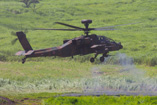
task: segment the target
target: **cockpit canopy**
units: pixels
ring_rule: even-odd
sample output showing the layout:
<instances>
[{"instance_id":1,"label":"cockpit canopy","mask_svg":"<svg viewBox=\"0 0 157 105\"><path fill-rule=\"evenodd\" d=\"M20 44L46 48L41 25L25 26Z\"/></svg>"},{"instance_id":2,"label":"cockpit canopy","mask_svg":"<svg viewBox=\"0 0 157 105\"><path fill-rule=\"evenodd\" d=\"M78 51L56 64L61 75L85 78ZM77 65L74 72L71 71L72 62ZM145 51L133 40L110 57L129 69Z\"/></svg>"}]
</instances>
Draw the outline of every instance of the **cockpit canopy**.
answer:
<instances>
[{"instance_id":1,"label":"cockpit canopy","mask_svg":"<svg viewBox=\"0 0 157 105\"><path fill-rule=\"evenodd\" d=\"M98 40L102 43L106 43L115 42L115 41L107 37L103 36L98 36Z\"/></svg>"}]
</instances>

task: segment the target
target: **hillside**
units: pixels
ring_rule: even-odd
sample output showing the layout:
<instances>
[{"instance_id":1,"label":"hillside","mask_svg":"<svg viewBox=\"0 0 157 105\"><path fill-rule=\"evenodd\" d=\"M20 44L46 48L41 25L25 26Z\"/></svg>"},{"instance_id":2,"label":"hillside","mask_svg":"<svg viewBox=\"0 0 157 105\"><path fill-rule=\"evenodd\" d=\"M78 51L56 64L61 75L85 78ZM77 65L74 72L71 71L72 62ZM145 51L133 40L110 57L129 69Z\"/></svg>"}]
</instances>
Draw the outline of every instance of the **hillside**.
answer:
<instances>
[{"instance_id":1,"label":"hillside","mask_svg":"<svg viewBox=\"0 0 157 105\"><path fill-rule=\"evenodd\" d=\"M45 105L55 103L80 104L84 103L91 104L97 103L130 104L156 104L156 97L152 97L152 95L157 95L157 40L157 17L157 2L154 0L38 0L41 2L28 8L19 0L0 0L0 104L12 101L17 104L41 104ZM53 22L61 22L81 27L84 27L81 21L83 19L90 19L94 22L89 26L93 28L111 26L117 26L114 31L91 31L91 34L103 35L113 39L117 42L121 42L124 48L121 50L114 52L110 52L110 55L116 55L106 58L105 62L100 63L98 59L93 64L89 62L89 58L95 56L93 54L82 56L74 56L74 59L70 58L56 58L52 57L28 59L24 66L21 62L22 57L15 56L16 51L24 50L18 41L13 45L11 43L15 38L14 33L18 31L25 31L30 42L34 50L37 49L47 48L62 45L64 39L71 39L84 34L83 32L77 31L73 32L67 31L54 31L32 30L35 28L68 28L64 26L55 24ZM87 93L96 93L107 94L99 97L92 96L72 97L55 97L61 94L65 93L69 94L69 92L75 93L76 92L83 93L83 95ZM116 94L118 95L123 93L125 95L149 95L147 96L106 96Z\"/></svg>"},{"instance_id":2,"label":"hillside","mask_svg":"<svg viewBox=\"0 0 157 105\"><path fill-rule=\"evenodd\" d=\"M104 35L122 43L125 48L119 52L124 53L129 56L133 57L135 62L141 64L145 64L153 66L157 65L157 41L156 43L157 38L156 34L157 30L156 25L157 25L156 18L156 4L155 0L127 0L129 1L121 0L116 1L112 0L108 1L101 0L97 1L98 0L74 1L70 0L66 1L61 0L57 1L53 1L47 0L42 1L38 4L36 4L36 8L31 7L29 8L24 7L24 4L15 0L6 0L0 2L0 18L1 16L0 25L0 38L1 42L0 47L0 61L13 61L18 59L14 55L18 50L23 50L20 44L16 43L13 47L10 42L15 38L10 35L12 31L14 32L24 30L28 30L27 36L30 38L30 42L34 49L44 48L56 46L61 45L63 39L68 39L79 36L84 32L72 32L50 31L37 31L31 29L38 28L64 28L63 26L52 24L57 21L62 22L78 26L83 27L80 21L83 19L92 19L93 21L90 27L99 27L119 25L124 24L137 23L137 24L115 27L119 30L111 31L93 31L90 33L95 33L99 35Z\"/></svg>"},{"instance_id":3,"label":"hillside","mask_svg":"<svg viewBox=\"0 0 157 105\"><path fill-rule=\"evenodd\" d=\"M55 22L63 22L74 25L82 27L81 20L84 19L92 19L93 23L89 27L99 27L119 25L123 24L138 23L134 24L125 26L119 26L115 28L118 30L110 31L93 31L90 33L95 33L99 35L104 35L113 39L119 42L121 42L124 48L118 52L124 53L129 56L134 58L135 63L149 65L154 67L157 63L157 34L156 36L157 31L156 24L157 26L156 14L157 16L156 9L157 9L155 0L116 0L118 1L113 0L107 1L109 0L85 0L87 1L81 0L75 0L77 1L69 0L66 1L62 0L55 1L53 0L41 0L34 9L33 6L29 8L24 7L24 4L15 0L1 0L0 3L0 48L0 61L13 61L22 59L13 55L19 50L23 50L20 44L18 42L12 47L11 42L15 37L9 33L28 29L27 37L30 39L31 46L32 44L33 49L37 49L58 46L62 44L63 39L70 39L74 37L77 37L83 34L83 32L72 32L50 31L43 31L31 30L37 28L65 28L64 26L52 24ZM115 54L115 52L111 52L111 56ZM80 59L84 57L79 57ZM39 58L35 60L40 60Z\"/></svg>"}]
</instances>

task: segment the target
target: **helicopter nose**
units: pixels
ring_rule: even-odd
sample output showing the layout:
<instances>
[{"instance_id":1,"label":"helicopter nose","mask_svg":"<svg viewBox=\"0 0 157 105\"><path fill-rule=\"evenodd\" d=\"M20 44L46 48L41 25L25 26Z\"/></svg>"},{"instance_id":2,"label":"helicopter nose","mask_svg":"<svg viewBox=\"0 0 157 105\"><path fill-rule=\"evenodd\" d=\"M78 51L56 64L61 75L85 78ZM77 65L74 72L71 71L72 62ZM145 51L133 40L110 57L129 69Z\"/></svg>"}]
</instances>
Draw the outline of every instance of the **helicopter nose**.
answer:
<instances>
[{"instance_id":1,"label":"helicopter nose","mask_svg":"<svg viewBox=\"0 0 157 105\"><path fill-rule=\"evenodd\" d=\"M120 42L118 43L119 49L120 49L124 48L123 47Z\"/></svg>"}]
</instances>

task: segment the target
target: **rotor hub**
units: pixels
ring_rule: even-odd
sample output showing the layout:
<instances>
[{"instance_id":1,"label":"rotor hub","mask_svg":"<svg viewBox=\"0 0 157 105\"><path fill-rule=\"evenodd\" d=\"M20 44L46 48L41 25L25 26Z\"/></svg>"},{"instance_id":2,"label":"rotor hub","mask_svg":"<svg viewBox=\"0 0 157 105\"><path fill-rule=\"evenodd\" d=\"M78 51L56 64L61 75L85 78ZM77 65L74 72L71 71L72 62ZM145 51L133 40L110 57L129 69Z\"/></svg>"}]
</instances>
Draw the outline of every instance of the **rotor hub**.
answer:
<instances>
[{"instance_id":1,"label":"rotor hub","mask_svg":"<svg viewBox=\"0 0 157 105\"><path fill-rule=\"evenodd\" d=\"M87 36L88 36L89 30L88 26L89 26L90 23L92 23L92 20L87 19L89 20L85 19L81 21L82 23L82 25L83 23L85 27L84 31L86 35Z\"/></svg>"},{"instance_id":2,"label":"rotor hub","mask_svg":"<svg viewBox=\"0 0 157 105\"><path fill-rule=\"evenodd\" d=\"M89 20L85 19L80 22L83 24L88 24L92 23L92 20L87 19Z\"/></svg>"}]
</instances>

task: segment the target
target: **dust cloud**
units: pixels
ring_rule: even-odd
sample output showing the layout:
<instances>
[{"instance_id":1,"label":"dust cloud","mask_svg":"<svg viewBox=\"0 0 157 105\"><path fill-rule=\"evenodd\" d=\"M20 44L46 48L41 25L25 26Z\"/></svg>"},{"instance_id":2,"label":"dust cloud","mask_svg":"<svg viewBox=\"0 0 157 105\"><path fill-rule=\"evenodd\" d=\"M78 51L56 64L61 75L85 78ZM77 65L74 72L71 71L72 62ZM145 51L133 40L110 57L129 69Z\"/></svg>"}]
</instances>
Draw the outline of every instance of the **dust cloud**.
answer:
<instances>
[{"instance_id":1,"label":"dust cloud","mask_svg":"<svg viewBox=\"0 0 157 105\"><path fill-rule=\"evenodd\" d=\"M136 67L133 62L133 59L125 54L123 53L119 53L115 55L117 56L105 58L106 59L103 64L98 65L92 68L91 71L92 78L85 82L83 89L83 93L90 94L98 94L115 95L155 95L156 97L157 93L157 78L155 77L150 77L146 76L146 72L143 70L136 68ZM102 71L101 71L105 66L103 65L116 65L122 67L122 69L121 69L113 75L104 75Z\"/></svg>"}]
</instances>

